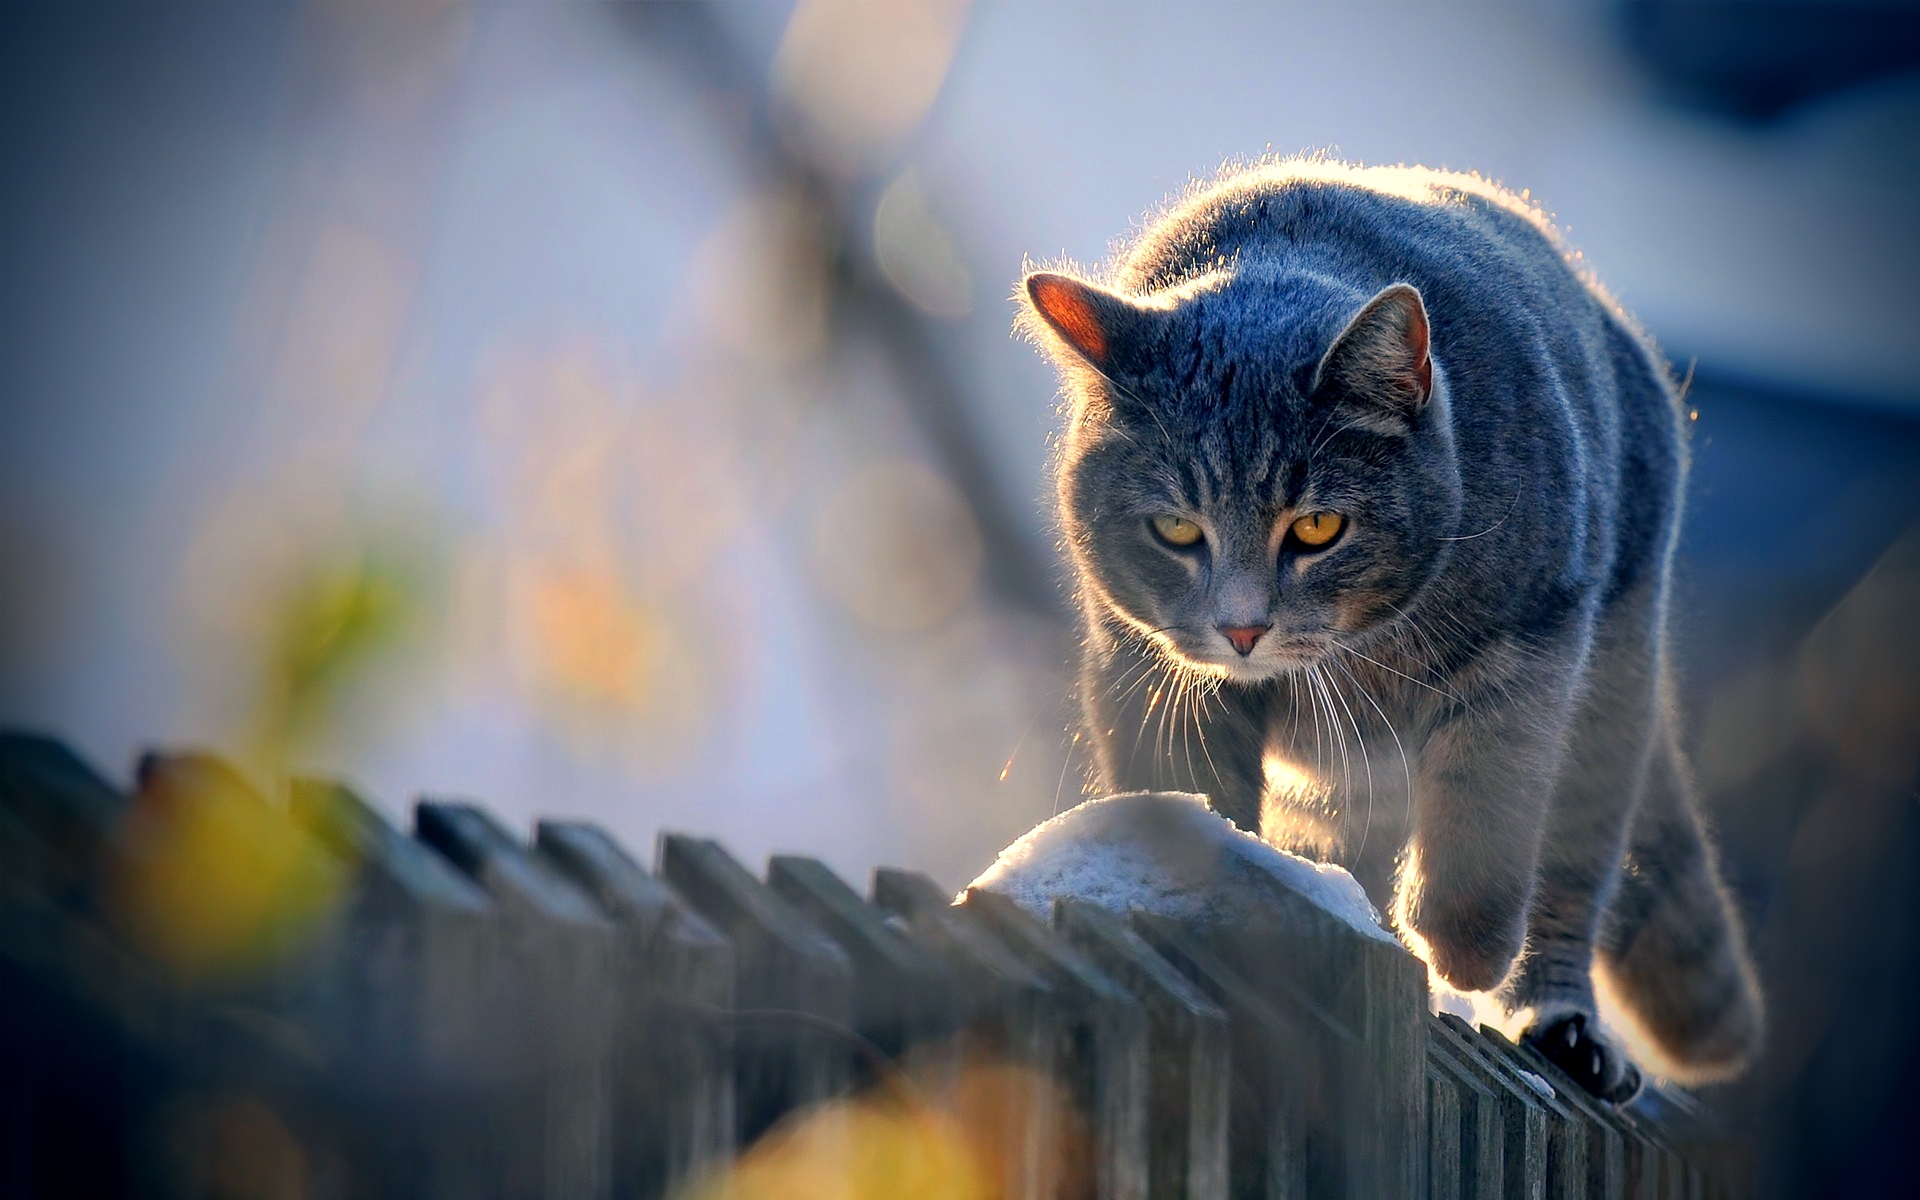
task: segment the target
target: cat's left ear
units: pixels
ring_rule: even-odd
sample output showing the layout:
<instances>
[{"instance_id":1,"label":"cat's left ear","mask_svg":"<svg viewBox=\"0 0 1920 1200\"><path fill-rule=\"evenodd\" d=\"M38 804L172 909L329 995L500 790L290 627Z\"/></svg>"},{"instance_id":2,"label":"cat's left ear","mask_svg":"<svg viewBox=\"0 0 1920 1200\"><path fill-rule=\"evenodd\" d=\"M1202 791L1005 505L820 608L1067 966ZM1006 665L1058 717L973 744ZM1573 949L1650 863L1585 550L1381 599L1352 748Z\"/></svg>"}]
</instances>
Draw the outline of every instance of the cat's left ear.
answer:
<instances>
[{"instance_id":1,"label":"cat's left ear","mask_svg":"<svg viewBox=\"0 0 1920 1200\"><path fill-rule=\"evenodd\" d=\"M1108 378L1133 375L1160 323L1160 313L1119 295L1070 276L1048 272L1036 272L1023 280L1022 291L1032 315L1068 350Z\"/></svg>"},{"instance_id":2,"label":"cat's left ear","mask_svg":"<svg viewBox=\"0 0 1920 1200\"><path fill-rule=\"evenodd\" d=\"M1420 291L1408 284L1396 282L1375 295L1347 325L1323 357L1316 371L1313 392L1330 394L1343 401L1383 408L1391 415L1411 423L1425 406L1433 391L1433 370L1430 349L1430 326Z\"/></svg>"}]
</instances>

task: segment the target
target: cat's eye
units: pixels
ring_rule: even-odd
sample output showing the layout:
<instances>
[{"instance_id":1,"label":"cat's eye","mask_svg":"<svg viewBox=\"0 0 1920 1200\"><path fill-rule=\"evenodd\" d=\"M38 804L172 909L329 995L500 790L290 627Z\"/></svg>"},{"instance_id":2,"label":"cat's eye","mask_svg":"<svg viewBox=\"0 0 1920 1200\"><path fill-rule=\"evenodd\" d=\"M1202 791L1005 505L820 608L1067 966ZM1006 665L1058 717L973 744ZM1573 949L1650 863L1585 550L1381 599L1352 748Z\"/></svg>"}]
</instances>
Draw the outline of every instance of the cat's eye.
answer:
<instances>
[{"instance_id":1,"label":"cat's eye","mask_svg":"<svg viewBox=\"0 0 1920 1200\"><path fill-rule=\"evenodd\" d=\"M1198 524L1182 517L1163 515L1152 518L1152 527L1157 536L1169 545L1182 548L1191 547L1200 542L1204 534Z\"/></svg>"},{"instance_id":2,"label":"cat's eye","mask_svg":"<svg viewBox=\"0 0 1920 1200\"><path fill-rule=\"evenodd\" d=\"M1341 514L1330 512L1312 512L1297 518L1290 527L1293 537L1302 545L1309 548L1318 548L1326 546L1340 533L1344 525L1344 518Z\"/></svg>"}]
</instances>

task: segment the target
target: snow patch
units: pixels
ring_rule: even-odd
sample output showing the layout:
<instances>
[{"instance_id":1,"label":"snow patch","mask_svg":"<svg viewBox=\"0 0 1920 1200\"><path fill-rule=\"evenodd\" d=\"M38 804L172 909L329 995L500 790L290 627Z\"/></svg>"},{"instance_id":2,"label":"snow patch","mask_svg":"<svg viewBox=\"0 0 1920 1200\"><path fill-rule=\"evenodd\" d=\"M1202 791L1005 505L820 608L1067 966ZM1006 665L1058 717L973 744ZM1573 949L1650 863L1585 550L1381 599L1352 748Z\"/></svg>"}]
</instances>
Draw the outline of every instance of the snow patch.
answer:
<instances>
[{"instance_id":1,"label":"snow patch","mask_svg":"<svg viewBox=\"0 0 1920 1200\"><path fill-rule=\"evenodd\" d=\"M1140 910L1186 922L1205 924L1240 922L1275 884L1299 895L1366 936L1394 942L1357 881L1341 867L1320 863L1274 848L1210 809L1204 796L1187 793L1127 793L1090 800L1038 826L1007 847L970 886L1002 894L1045 921L1056 897L1078 898L1119 913Z\"/></svg>"}]
</instances>

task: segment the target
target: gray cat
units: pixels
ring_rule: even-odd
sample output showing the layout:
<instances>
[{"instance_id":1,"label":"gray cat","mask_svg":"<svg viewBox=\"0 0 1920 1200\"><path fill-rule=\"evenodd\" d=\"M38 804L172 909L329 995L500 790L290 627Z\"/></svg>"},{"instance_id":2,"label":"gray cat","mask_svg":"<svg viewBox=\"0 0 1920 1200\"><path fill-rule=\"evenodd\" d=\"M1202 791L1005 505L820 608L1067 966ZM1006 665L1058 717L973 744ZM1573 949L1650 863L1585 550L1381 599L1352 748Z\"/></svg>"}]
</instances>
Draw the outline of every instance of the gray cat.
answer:
<instances>
[{"instance_id":1,"label":"gray cat","mask_svg":"<svg viewBox=\"0 0 1920 1200\"><path fill-rule=\"evenodd\" d=\"M1149 223L1099 278L1040 271L1023 280L1023 324L1062 372L1067 426L1056 464L1059 519L1085 621L1081 697L1100 791L1192 790L1268 841L1348 864L1438 975L1461 991L1497 990L1510 1012L1532 1011L1525 1037L1602 1098L1630 1098L1640 1075L1595 1021L1595 979L1611 990L1661 1071L1686 1082L1726 1078L1746 1067L1762 1039L1762 1004L1740 927L1703 834L1676 737L1666 631L1671 569L1687 466L1685 424L1665 361L1529 203L1474 176L1295 159L1227 173Z\"/></svg>"}]
</instances>

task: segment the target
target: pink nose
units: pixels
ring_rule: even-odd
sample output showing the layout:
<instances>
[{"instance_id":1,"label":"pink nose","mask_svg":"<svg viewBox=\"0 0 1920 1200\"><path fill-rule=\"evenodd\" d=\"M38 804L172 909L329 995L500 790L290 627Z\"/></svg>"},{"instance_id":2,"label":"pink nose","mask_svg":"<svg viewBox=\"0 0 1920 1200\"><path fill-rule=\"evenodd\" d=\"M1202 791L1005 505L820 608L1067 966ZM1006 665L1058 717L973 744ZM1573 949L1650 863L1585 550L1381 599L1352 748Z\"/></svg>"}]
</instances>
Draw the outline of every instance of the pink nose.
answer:
<instances>
[{"instance_id":1,"label":"pink nose","mask_svg":"<svg viewBox=\"0 0 1920 1200\"><path fill-rule=\"evenodd\" d=\"M1232 644L1237 652L1243 657L1250 654L1259 638L1270 629L1270 625L1235 626L1222 625L1217 628Z\"/></svg>"}]
</instances>

